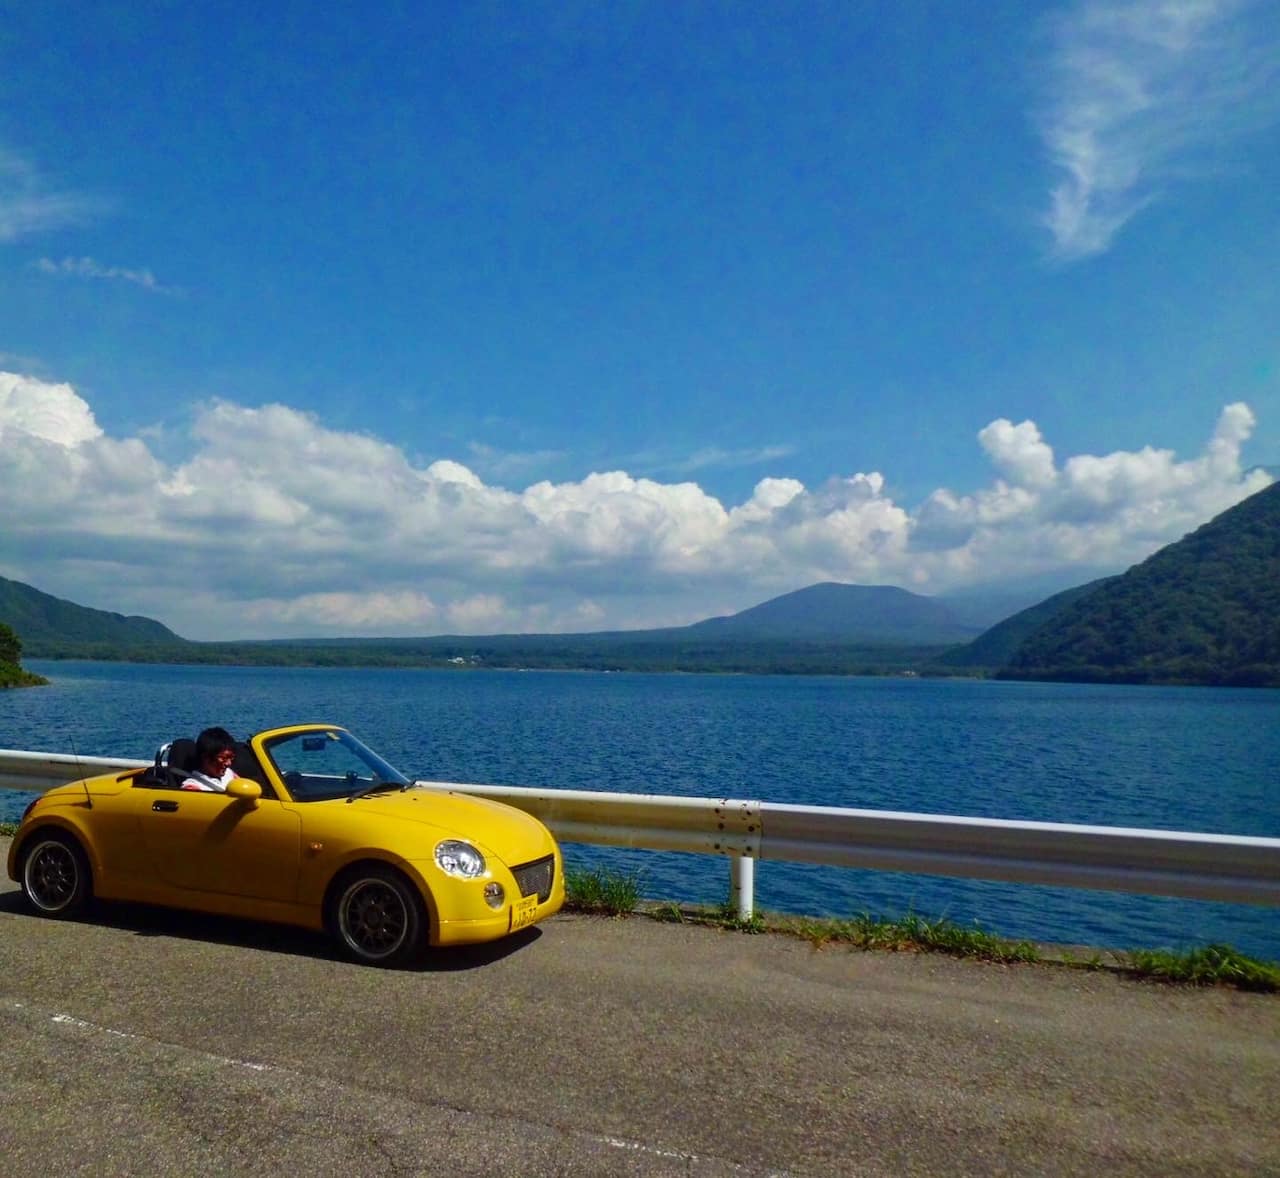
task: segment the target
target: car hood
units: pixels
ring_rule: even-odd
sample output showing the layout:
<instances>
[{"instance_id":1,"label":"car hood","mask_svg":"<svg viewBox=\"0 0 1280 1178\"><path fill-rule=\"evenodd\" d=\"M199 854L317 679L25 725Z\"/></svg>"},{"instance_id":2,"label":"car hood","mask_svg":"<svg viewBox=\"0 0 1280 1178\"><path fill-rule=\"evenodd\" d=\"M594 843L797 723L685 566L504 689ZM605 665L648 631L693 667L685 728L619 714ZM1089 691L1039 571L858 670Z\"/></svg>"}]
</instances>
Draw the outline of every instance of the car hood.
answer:
<instances>
[{"instance_id":1,"label":"car hood","mask_svg":"<svg viewBox=\"0 0 1280 1178\"><path fill-rule=\"evenodd\" d=\"M548 853L553 841L544 824L532 816L512 806L483 798L423 787L415 787L403 792L373 794L350 803L352 808L359 808L363 819L383 819L395 823L409 822L440 830L444 837L458 837L479 845L510 864ZM344 800L323 805L348 805Z\"/></svg>"}]
</instances>

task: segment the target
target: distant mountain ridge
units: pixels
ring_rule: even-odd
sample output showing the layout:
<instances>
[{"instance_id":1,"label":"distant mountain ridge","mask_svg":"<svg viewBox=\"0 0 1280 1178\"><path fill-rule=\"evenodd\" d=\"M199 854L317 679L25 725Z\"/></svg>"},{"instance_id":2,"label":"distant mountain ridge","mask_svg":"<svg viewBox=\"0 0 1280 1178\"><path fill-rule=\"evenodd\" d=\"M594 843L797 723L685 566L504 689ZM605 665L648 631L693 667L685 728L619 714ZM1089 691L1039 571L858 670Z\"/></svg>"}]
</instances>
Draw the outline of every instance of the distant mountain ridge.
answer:
<instances>
[{"instance_id":1,"label":"distant mountain ridge","mask_svg":"<svg viewBox=\"0 0 1280 1178\"><path fill-rule=\"evenodd\" d=\"M53 644L74 643L105 643L122 646L177 645L186 641L158 621L144 616L129 616L87 607L50 595L24 583L0 577L0 621L9 625L20 638L28 657Z\"/></svg>"},{"instance_id":2,"label":"distant mountain ridge","mask_svg":"<svg viewBox=\"0 0 1280 1178\"><path fill-rule=\"evenodd\" d=\"M940 647L968 641L982 632L982 627L961 619L942 601L890 586L866 586L825 582L787 593L729 616L712 618L679 627L566 635L435 636L430 638L339 638L281 639L260 643L191 643L154 619L99 610L58 598L23 583L0 578L0 620L14 627L31 655L65 655L95 647L138 647L269 646L348 647L359 645L385 647L430 642L535 640L540 643L575 640L650 644L695 641L702 644L787 642L842 645Z\"/></svg>"},{"instance_id":3,"label":"distant mountain ridge","mask_svg":"<svg viewBox=\"0 0 1280 1178\"><path fill-rule=\"evenodd\" d=\"M962 623L948 606L934 598L926 597L892 586L865 586L824 581L780 596L729 616L708 619L674 631L706 638L764 640L768 639L809 641L928 645L962 642L981 634L981 627Z\"/></svg>"}]
</instances>

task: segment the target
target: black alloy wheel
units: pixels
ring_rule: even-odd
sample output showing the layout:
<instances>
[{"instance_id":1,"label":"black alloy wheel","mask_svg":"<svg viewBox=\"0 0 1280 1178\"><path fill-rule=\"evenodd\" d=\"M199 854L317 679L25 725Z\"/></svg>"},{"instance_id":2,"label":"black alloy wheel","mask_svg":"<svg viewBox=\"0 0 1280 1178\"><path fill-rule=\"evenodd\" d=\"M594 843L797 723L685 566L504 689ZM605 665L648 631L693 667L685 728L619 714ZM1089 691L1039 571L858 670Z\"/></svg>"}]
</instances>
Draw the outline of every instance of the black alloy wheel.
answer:
<instances>
[{"instance_id":1,"label":"black alloy wheel","mask_svg":"<svg viewBox=\"0 0 1280 1178\"><path fill-rule=\"evenodd\" d=\"M416 960L422 952L427 919L421 897L400 873L391 868L376 864L366 864L350 871L336 886L331 926L342 949L360 963L392 967L406 965Z\"/></svg>"},{"instance_id":2,"label":"black alloy wheel","mask_svg":"<svg viewBox=\"0 0 1280 1178\"><path fill-rule=\"evenodd\" d=\"M20 874L22 890L28 901L40 914L54 918L73 917L83 912L91 899L91 874L87 858L78 843L70 835L52 833L32 835L31 845L24 852Z\"/></svg>"}]
</instances>

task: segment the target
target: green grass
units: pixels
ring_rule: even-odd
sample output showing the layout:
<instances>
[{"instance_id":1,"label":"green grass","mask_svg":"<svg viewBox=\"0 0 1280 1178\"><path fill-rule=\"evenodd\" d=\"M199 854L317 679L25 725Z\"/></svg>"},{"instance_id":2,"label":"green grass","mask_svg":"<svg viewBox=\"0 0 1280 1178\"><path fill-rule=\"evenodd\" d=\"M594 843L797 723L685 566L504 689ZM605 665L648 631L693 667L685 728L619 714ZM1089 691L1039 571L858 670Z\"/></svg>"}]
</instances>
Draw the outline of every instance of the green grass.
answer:
<instances>
[{"instance_id":1,"label":"green grass","mask_svg":"<svg viewBox=\"0 0 1280 1178\"><path fill-rule=\"evenodd\" d=\"M1042 959L1033 943L1004 939L977 926L962 927L944 918L930 920L914 914L895 919L873 917L866 914L850 919L801 917L757 912L747 919L740 918L732 900L713 907L685 906L669 901L647 907L644 913L652 919L669 923L697 924L754 934L774 933L799 937L818 947L837 943L868 950L930 952L1001 962L1034 962Z\"/></svg>"},{"instance_id":2,"label":"green grass","mask_svg":"<svg viewBox=\"0 0 1280 1178\"><path fill-rule=\"evenodd\" d=\"M779 930L801 937L818 946L830 943L843 943L867 950L929 952L1004 963L1028 963L1040 961L1040 954L1035 945L1025 940L1007 940L976 925L969 927L959 925L945 918L929 919L911 913L901 918L880 918L865 914L847 920L829 919L795 918L780 925Z\"/></svg>"},{"instance_id":3,"label":"green grass","mask_svg":"<svg viewBox=\"0 0 1280 1178\"><path fill-rule=\"evenodd\" d=\"M656 905L646 913L652 919L660 922L673 923L687 923L685 912L676 901L668 901Z\"/></svg>"},{"instance_id":4,"label":"green grass","mask_svg":"<svg viewBox=\"0 0 1280 1178\"><path fill-rule=\"evenodd\" d=\"M1201 985L1229 985L1242 990L1273 993L1280 991L1280 967L1245 956L1228 945L1215 944L1179 953L1160 950L1140 950L1121 955L1120 969L1134 976L1156 980Z\"/></svg>"},{"instance_id":5,"label":"green grass","mask_svg":"<svg viewBox=\"0 0 1280 1178\"><path fill-rule=\"evenodd\" d=\"M575 912L616 916L628 915L636 910L640 900L641 886L639 872L625 873L600 868L589 870L567 869L565 874L566 910Z\"/></svg>"},{"instance_id":6,"label":"green grass","mask_svg":"<svg viewBox=\"0 0 1280 1178\"><path fill-rule=\"evenodd\" d=\"M16 834L18 827L17 823L0 822L0 837L9 836Z\"/></svg>"},{"instance_id":7,"label":"green grass","mask_svg":"<svg viewBox=\"0 0 1280 1178\"><path fill-rule=\"evenodd\" d=\"M714 907L684 906L670 901L648 907L646 916L669 923L695 924L751 933L767 932L798 937L819 948L834 943L865 950L932 953L1005 964L1038 963L1089 971L1117 973L1130 978L1196 985L1221 985L1254 992L1280 993L1280 965L1253 959L1226 945L1214 945L1182 952L1138 950L1128 951L1094 950L1079 958L1069 950L1051 947L1043 951L1031 941L1006 939L977 925L961 926L945 918L928 919L913 913L900 918L880 918L865 914L849 919L805 917L758 913L748 920L741 920L730 902Z\"/></svg>"},{"instance_id":8,"label":"green grass","mask_svg":"<svg viewBox=\"0 0 1280 1178\"><path fill-rule=\"evenodd\" d=\"M750 934L758 934L768 931L764 918L759 912L755 912L749 917L743 918L738 915L736 903L731 900L727 900L718 907L715 916L715 922L723 927Z\"/></svg>"}]
</instances>

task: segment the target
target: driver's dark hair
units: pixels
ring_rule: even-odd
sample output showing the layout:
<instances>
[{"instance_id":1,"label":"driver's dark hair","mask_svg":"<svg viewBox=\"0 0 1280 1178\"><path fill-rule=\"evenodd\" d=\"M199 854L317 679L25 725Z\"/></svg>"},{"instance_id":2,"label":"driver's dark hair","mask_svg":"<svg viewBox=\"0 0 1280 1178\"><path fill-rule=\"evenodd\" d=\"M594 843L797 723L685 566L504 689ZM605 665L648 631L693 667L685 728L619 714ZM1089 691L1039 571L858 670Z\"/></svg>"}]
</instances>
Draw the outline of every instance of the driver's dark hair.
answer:
<instances>
[{"instance_id":1,"label":"driver's dark hair","mask_svg":"<svg viewBox=\"0 0 1280 1178\"><path fill-rule=\"evenodd\" d=\"M235 751L236 738L222 727L210 727L200 732L196 740L196 756L201 763L218 754L228 750Z\"/></svg>"}]
</instances>

